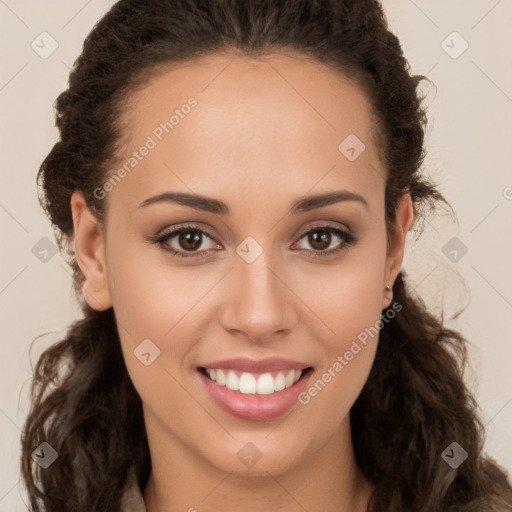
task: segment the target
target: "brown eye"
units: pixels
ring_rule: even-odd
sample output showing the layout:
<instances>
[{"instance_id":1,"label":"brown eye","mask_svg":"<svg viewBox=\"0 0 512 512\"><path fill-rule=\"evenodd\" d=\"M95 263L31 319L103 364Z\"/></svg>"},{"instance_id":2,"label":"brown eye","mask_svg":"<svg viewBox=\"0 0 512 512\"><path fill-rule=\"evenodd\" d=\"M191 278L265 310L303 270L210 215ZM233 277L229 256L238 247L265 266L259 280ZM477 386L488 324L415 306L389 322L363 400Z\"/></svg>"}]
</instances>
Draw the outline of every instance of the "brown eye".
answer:
<instances>
[{"instance_id":1,"label":"brown eye","mask_svg":"<svg viewBox=\"0 0 512 512\"><path fill-rule=\"evenodd\" d=\"M355 244L357 240L354 235L332 226L320 226L311 230L302 236L300 240L306 239L307 243L312 249L304 249L308 252L315 256L327 256L346 249L350 246ZM333 236L341 240L337 247L328 249L333 241Z\"/></svg>"},{"instance_id":2,"label":"brown eye","mask_svg":"<svg viewBox=\"0 0 512 512\"><path fill-rule=\"evenodd\" d=\"M326 249L329 247L331 240L331 235L328 231L324 230L316 230L310 232L308 236L308 242L310 243L314 250L319 250L321 251Z\"/></svg>"},{"instance_id":3,"label":"brown eye","mask_svg":"<svg viewBox=\"0 0 512 512\"><path fill-rule=\"evenodd\" d=\"M202 243L202 239L201 235L199 231L182 231L178 236L178 242L181 248L187 251L193 251L199 249Z\"/></svg>"},{"instance_id":4,"label":"brown eye","mask_svg":"<svg viewBox=\"0 0 512 512\"><path fill-rule=\"evenodd\" d=\"M177 257L200 257L209 255L211 247L206 249L203 248L205 238L209 239L214 242L213 238L209 234L202 230L195 227L184 227L178 228L162 234L153 241L158 244L165 250L170 252ZM173 239L176 239L173 243ZM202 248L205 250L200 250Z\"/></svg>"}]
</instances>

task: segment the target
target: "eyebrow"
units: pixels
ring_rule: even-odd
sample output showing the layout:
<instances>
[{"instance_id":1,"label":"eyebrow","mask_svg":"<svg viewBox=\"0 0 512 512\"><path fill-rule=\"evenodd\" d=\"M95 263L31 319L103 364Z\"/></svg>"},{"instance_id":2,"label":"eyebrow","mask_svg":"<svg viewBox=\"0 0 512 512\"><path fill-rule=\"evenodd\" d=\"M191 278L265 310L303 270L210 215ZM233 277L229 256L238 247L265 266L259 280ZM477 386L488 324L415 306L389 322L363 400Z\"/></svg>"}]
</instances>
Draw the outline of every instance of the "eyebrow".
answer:
<instances>
[{"instance_id":1,"label":"eyebrow","mask_svg":"<svg viewBox=\"0 0 512 512\"><path fill-rule=\"evenodd\" d=\"M199 210L215 214L230 215L231 213L228 206L225 202L212 198L200 195L180 192L167 192L147 198L139 206L139 208L148 206L156 203L167 202L175 203ZM327 193L323 193L301 197L292 204L290 211L292 214L296 214L310 211L319 208L328 206L336 203L350 201L358 202L369 209L368 203L363 196L346 190L341 190Z\"/></svg>"}]
</instances>

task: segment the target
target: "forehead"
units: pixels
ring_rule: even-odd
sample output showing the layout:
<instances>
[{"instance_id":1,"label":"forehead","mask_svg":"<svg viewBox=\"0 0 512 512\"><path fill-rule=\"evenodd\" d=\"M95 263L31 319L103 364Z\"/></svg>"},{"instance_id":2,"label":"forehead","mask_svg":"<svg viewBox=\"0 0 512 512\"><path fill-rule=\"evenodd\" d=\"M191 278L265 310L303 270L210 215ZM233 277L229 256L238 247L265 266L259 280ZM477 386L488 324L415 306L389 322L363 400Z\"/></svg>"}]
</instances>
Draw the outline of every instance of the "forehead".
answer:
<instances>
[{"instance_id":1,"label":"forehead","mask_svg":"<svg viewBox=\"0 0 512 512\"><path fill-rule=\"evenodd\" d=\"M110 194L109 200L122 193L133 204L151 194L173 190L192 191L210 196L224 196L232 192L241 197L268 196L269 189L284 191L294 198L309 191L322 192L334 188L346 188L358 193L374 190L376 194L383 185L383 171L375 144L370 102L362 89L351 79L327 65L293 54L268 55L257 59L226 54L217 54L187 62L161 66L142 87L127 98L121 123L124 141L114 172L124 165L126 178Z\"/></svg>"}]
</instances>

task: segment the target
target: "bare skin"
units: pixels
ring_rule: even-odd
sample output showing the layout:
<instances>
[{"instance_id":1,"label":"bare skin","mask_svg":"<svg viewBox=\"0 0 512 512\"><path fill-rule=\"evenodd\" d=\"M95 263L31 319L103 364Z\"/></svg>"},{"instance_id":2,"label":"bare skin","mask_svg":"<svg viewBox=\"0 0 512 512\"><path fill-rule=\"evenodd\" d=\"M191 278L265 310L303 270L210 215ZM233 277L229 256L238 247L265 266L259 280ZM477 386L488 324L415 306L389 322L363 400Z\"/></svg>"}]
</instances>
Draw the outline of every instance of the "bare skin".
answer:
<instances>
[{"instance_id":1,"label":"bare skin","mask_svg":"<svg viewBox=\"0 0 512 512\"><path fill-rule=\"evenodd\" d=\"M262 504L274 511L364 511L373 488L356 465L350 435L349 411L365 383L374 360L378 337L374 336L307 404L297 403L283 416L263 421L241 419L225 411L212 400L196 368L210 361L233 357L265 358L275 356L306 362L313 367L312 384L347 352L359 334L379 321L382 310L392 304L392 293L384 288L394 282L403 261L406 235L414 219L409 193L403 196L387 246L384 206L385 173L373 137L369 102L361 88L337 71L299 56L272 55L258 60L219 54L185 65L171 66L132 96L124 120L126 143L118 158L120 168L172 112L194 97L198 103L159 141L128 175L108 191L106 225L98 224L78 190L72 197L77 260L86 278L83 295L90 306L99 310L113 306L129 374L142 400L153 470L143 494L148 512L262 510ZM169 202L138 206L147 198L169 191L199 194L226 202L231 214L220 215ZM292 203L303 196L347 189L367 201L346 200L301 213L289 213ZM194 251L186 250L177 235L160 245L145 239L186 223L205 232ZM347 231L358 239L351 245L332 232L323 249L306 234L327 225ZM337 147L351 133L363 142L366 149L352 162ZM160 349L160 355L147 367L133 353L147 337ZM264 252L250 264L235 251L249 235ZM249 442L256 446L262 457L252 468L243 464L236 453ZM168 249L205 256L175 257Z\"/></svg>"}]
</instances>

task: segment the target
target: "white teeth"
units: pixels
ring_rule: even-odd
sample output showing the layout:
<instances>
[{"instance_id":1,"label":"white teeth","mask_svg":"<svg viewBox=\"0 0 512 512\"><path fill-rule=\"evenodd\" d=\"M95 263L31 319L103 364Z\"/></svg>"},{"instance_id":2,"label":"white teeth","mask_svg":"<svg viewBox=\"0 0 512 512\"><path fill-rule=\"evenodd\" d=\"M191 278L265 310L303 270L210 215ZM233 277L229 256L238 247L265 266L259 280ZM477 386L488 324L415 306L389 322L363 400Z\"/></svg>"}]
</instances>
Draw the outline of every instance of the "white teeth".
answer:
<instances>
[{"instance_id":1,"label":"white teeth","mask_svg":"<svg viewBox=\"0 0 512 512\"><path fill-rule=\"evenodd\" d=\"M278 373L276 377L274 379L274 389L275 391L279 391L285 389L285 378L283 374L284 373Z\"/></svg>"},{"instance_id":2,"label":"white teeth","mask_svg":"<svg viewBox=\"0 0 512 512\"><path fill-rule=\"evenodd\" d=\"M215 373L215 379L218 384L222 386L226 386L226 376L223 370L217 369L219 370L208 370L208 372L211 379L212 377L212 376L210 372L214 371Z\"/></svg>"},{"instance_id":3,"label":"white teeth","mask_svg":"<svg viewBox=\"0 0 512 512\"><path fill-rule=\"evenodd\" d=\"M239 379L239 389L241 393L246 394L252 394L256 393L256 380L255 376L249 373L243 373Z\"/></svg>"},{"instance_id":4,"label":"white teeth","mask_svg":"<svg viewBox=\"0 0 512 512\"><path fill-rule=\"evenodd\" d=\"M275 390L276 392L274 379L270 373L264 373L258 378L257 385L256 393L262 395L267 394L272 394Z\"/></svg>"},{"instance_id":5,"label":"white teeth","mask_svg":"<svg viewBox=\"0 0 512 512\"><path fill-rule=\"evenodd\" d=\"M233 370L211 369L206 369L207 376L218 384L232 390L239 391L244 394L252 394L267 395L288 388L298 381L302 374L302 370L290 370L285 374L281 371L274 378L270 372L259 375L258 377L251 373L247 372L243 372L239 377Z\"/></svg>"},{"instance_id":6,"label":"white teeth","mask_svg":"<svg viewBox=\"0 0 512 512\"><path fill-rule=\"evenodd\" d=\"M240 381L238 377L235 373L236 372L229 371L226 378L226 386L228 389L235 390L239 390L240 388Z\"/></svg>"}]
</instances>

